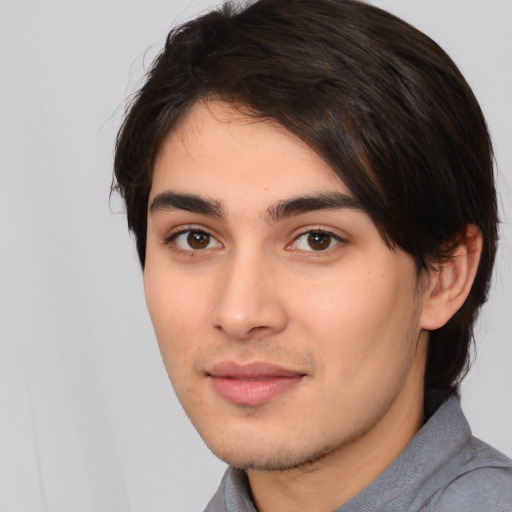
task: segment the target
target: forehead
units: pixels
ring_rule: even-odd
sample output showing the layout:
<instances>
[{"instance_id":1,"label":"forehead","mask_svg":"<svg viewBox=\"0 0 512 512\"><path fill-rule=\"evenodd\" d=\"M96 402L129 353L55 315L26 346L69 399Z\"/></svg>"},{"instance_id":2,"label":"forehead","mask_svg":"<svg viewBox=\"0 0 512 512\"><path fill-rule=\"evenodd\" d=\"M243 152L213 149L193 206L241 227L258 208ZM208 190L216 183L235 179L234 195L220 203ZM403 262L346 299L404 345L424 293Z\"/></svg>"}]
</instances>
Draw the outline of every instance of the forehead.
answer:
<instances>
[{"instance_id":1,"label":"forehead","mask_svg":"<svg viewBox=\"0 0 512 512\"><path fill-rule=\"evenodd\" d=\"M305 143L275 121L257 118L223 102L211 101L197 103L167 137L162 146L155 163L151 196L165 189L173 189L181 192L204 193L220 197L239 193L248 200L255 197L256 192L263 192L268 199L280 199L284 196L307 192L312 193L341 192L349 195L349 191L335 171Z\"/></svg>"}]
</instances>

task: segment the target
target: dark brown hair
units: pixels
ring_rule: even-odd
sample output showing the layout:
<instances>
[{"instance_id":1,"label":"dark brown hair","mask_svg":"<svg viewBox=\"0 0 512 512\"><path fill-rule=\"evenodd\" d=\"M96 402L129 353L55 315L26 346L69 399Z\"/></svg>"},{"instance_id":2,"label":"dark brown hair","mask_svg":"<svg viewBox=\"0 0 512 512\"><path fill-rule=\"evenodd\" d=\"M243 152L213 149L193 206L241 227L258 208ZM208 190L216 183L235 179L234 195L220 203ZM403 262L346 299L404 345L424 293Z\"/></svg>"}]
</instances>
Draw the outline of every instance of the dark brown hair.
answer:
<instances>
[{"instance_id":1,"label":"dark brown hair","mask_svg":"<svg viewBox=\"0 0 512 512\"><path fill-rule=\"evenodd\" d=\"M426 385L454 392L466 368L474 321L480 305L485 301L496 251L497 218L492 149L484 117L473 93L454 63L435 42L408 24L385 11L356 0L260 0L243 8L227 4L170 32L164 48L151 67L146 82L131 103L117 138L114 185L125 200L129 228L135 235L140 262L144 267L148 200L154 160L165 137L196 101L215 98L243 108L260 117L276 120L299 137L328 162L368 212L390 247L398 246L413 256L420 270L447 260L465 226L473 222L483 234L483 253L476 278L466 303L444 327L430 333Z\"/></svg>"}]
</instances>

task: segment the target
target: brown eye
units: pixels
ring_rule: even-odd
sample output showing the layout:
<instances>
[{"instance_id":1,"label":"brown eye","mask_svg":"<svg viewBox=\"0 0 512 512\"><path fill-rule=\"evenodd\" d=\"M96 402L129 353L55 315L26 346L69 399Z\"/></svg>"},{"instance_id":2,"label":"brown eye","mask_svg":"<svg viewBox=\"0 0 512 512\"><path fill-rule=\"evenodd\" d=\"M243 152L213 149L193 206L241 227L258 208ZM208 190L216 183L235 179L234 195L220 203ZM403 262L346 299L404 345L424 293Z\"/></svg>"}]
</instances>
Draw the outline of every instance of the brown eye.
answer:
<instances>
[{"instance_id":1,"label":"brown eye","mask_svg":"<svg viewBox=\"0 0 512 512\"><path fill-rule=\"evenodd\" d=\"M209 246L211 237L207 234L202 232L197 232L191 231L187 236L187 242L190 248L195 250L199 250L207 248Z\"/></svg>"},{"instance_id":2,"label":"brown eye","mask_svg":"<svg viewBox=\"0 0 512 512\"><path fill-rule=\"evenodd\" d=\"M209 249L219 248L223 246L212 236L207 232L195 230L186 230L173 235L169 238L169 243L183 251L194 252Z\"/></svg>"},{"instance_id":3,"label":"brown eye","mask_svg":"<svg viewBox=\"0 0 512 512\"><path fill-rule=\"evenodd\" d=\"M314 233L310 233L307 238L307 242L310 248L315 251L321 251L325 250L330 247L332 240L331 235L325 233L318 232Z\"/></svg>"},{"instance_id":4,"label":"brown eye","mask_svg":"<svg viewBox=\"0 0 512 512\"><path fill-rule=\"evenodd\" d=\"M327 231L310 231L304 233L296 238L288 248L292 250L299 250L305 252L325 252L344 242L341 238L334 234Z\"/></svg>"}]
</instances>

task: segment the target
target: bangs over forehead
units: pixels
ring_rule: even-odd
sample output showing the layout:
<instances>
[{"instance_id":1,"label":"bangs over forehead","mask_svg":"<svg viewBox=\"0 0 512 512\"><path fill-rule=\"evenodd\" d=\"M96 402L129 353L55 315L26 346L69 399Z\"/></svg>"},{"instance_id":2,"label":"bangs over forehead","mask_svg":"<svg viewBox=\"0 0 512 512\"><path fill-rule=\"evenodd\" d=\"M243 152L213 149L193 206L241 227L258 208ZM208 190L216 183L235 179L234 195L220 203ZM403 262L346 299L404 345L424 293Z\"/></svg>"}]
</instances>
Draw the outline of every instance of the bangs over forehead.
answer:
<instances>
[{"instance_id":1,"label":"bangs over forehead","mask_svg":"<svg viewBox=\"0 0 512 512\"><path fill-rule=\"evenodd\" d=\"M477 225L483 236L484 248L478 274L466 304L439 333L431 333L430 347L441 347L429 360L430 384L452 389L467 360L467 351L476 312L485 299L496 250L497 217L491 144L482 112L469 86L447 54L429 38L393 15L357 0L261 0L244 7L225 6L173 30L149 72L147 81L131 104L117 140L115 167L116 185L126 201L129 228L135 233L140 261L144 266L148 201L153 165L163 140L196 102L215 98L237 107L245 115L260 119L272 119L300 138L332 167L378 227L389 246L399 246L413 256L420 270L447 260L463 228L470 223Z\"/></svg>"}]
</instances>

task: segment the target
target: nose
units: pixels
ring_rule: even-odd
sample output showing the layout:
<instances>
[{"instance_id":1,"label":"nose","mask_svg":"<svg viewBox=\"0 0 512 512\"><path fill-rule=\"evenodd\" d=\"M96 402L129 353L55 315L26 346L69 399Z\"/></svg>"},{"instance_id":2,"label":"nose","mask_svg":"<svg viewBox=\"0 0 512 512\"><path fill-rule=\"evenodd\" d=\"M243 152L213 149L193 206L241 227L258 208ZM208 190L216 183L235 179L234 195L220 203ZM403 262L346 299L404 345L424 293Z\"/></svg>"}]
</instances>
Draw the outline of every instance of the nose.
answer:
<instances>
[{"instance_id":1,"label":"nose","mask_svg":"<svg viewBox=\"0 0 512 512\"><path fill-rule=\"evenodd\" d=\"M240 255L234 257L226 264L217 284L217 293L215 294L211 322L212 326L231 339L241 340L258 339L277 333L285 329L288 319L285 305L281 297L281 291L276 281L277 265L265 261L261 258Z\"/></svg>"}]
</instances>

